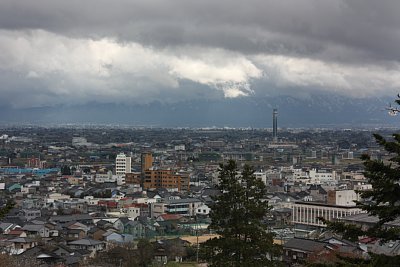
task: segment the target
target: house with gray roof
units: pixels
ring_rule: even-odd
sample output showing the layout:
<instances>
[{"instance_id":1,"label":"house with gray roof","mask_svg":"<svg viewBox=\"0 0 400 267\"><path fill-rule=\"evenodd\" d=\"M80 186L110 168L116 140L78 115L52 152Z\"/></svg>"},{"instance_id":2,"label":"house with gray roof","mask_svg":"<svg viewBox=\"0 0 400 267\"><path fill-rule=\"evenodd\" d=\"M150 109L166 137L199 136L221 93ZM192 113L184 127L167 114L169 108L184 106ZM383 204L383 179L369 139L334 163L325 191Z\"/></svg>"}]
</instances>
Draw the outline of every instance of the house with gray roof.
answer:
<instances>
[{"instance_id":1,"label":"house with gray roof","mask_svg":"<svg viewBox=\"0 0 400 267\"><path fill-rule=\"evenodd\" d=\"M8 234L8 232L16 228L17 227L18 227L20 226L13 223L5 222L0 222L0 232L5 233L3 234Z\"/></svg>"},{"instance_id":2,"label":"house with gray roof","mask_svg":"<svg viewBox=\"0 0 400 267\"><path fill-rule=\"evenodd\" d=\"M34 219L37 218L41 217L41 211L37 209L22 209L19 215L21 220L24 220L29 221Z\"/></svg>"},{"instance_id":3,"label":"house with gray roof","mask_svg":"<svg viewBox=\"0 0 400 267\"><path fill-rule=\"evenodd\" d=\"M75 221L88 225L93 224L93 218L88 214L75 214L71 215L61 215L51 216L49 221L55 222L58 223L65 223Z\"/></svg>"},{"instance_id":4,"label":"house with gray roof","mask_svg":"<svg viewBox=\"0 0 400 267\"><path fill-rule=\"evenodd\" d=\"M26 224L28 225L24 225L22 228L26 233L28 237L32 237L32 238L40 236L40 237L45 238L50 237L50 229L44 225L42 224L37 225L33 224Z\"/></svg>"},{"instance_id":5,"label":"house with gray roof","mask_svg":"<svg viewBox=\"0 0 400 267\"><path fill-rule=\"evenodd\" d=\"M286 264L290 266L297 264L302 264L306 262L313 263L334 263L337 259L337 254L343 257L362 258L365 256L363 250L356 244L345 240L334 238L330 238L323 240L315 240L300 238L291 238L283 246L283 259Z\"/></svg>"},{"instance_id":6,"label":"house with gray roof","mask_svg":"<svg viewBox=\"0 0 400 267\"><path fill-rule=\"evenodd\" d=\"M129 234L121 234L114 232L106 232L104 235L103 233L104 239L106 242L115 243L129 243L133 241L133 236Z\"/></svg>"},{"instance_id":7,"label":"house with gray roof","mask_svg":"<svg viewBox=\"0 0 400 267\"><path fill-rule=\"evenodd\" d=\"M82 239L69 242L68 241L68 245L71 249L86 250L91 251L93 256L96 252L106 249L106 244L105 242L92 239L88 238L84 238Z\"/></svg>"},{"instance_id":8,"label":"house with gray roof","mask_svg":"<svg viewBox=\"0 0 400 267\"><path fill-rule=\"evenodd\" d=\"M9 249L9 253L12 255L17 255L22 253L28 249L35 247L37 245L37 241L34 240L34 239L22 237L16 237L18 238L14 238L7 241L10 245Z\"/></svg>"},{"instance_id":9,"label":"house with gray roof","mask_svg":"<svg viewBox=\"0 0 400 267\"><path fill-rule=\"evenodd\" d=\"M294 238L287 241L283 246L283 254L284 260L287 264L300 263L304 262L311 254L319 252L323 250L327 243L319 241L300 238Z\"/></svg>"},{"instance_id":10,"label":"house with gray roof","mask_svg":"<svg viewBox=\"0 0 400 267\"><path fill-rule=\"evenodd\" d=\"M133 238L136 239L144 238L146 235L146 229L147 231L145 224L139 221L129 221L124 225L124 229L123 233L132 235Z\"/></svg>"}]
</instances>

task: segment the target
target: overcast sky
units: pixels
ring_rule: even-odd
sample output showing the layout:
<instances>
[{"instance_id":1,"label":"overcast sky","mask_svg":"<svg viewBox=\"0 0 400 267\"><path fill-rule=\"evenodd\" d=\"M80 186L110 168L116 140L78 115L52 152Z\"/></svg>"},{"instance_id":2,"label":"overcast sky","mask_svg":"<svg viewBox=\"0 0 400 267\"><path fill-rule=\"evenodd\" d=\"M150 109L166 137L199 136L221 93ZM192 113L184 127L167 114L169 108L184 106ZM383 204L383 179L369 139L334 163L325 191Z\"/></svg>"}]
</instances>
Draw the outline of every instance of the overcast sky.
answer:
<instances>
[{"instance_id":1,"label":"overcast sky","mask_svg":"<svg viewBox=\"0 0 400 267\"><path fill-rule=\"evenodd\" d=\"M13 0L0 0L0 106L33 107L55 105L62 103L79 104L90 102L115 103L145 103L155 101L174 102L202 98L229 98L255 96L267 96L278 93L291 94L328 91L351 97L395 96L400 90L400 1L354 0L343 1L299 0L272 1L264 0L145 0L141 1L127 0L37 0L33 1Z\"/></svg>"}]
</instances>

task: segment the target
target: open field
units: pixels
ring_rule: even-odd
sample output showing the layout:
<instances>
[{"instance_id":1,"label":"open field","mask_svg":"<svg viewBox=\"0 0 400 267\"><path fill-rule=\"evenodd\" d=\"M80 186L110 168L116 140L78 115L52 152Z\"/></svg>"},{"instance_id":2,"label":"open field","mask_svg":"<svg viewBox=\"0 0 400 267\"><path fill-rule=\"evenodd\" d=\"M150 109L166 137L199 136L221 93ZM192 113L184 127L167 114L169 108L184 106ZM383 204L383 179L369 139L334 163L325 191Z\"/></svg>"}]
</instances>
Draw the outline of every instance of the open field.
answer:
<instances>
[{"instance_id":1,"label":"open field","mask_svg":"<svg viewBox=\"0 0 400 267\"><path fill-rule=\"evenodd\" d=\"M207 267L207 264L205 263L198 263L192 262L182 263L170 262L165 266L170 267Z\"/></svg>"},{"instance_id":2,"label":"open field","mask_svg":"<svg viewBox=\"0 0 400 267\"><path fill-rule=\"evenodd\" d=\"M191 243L192 245L197 243L197 238L199 243L202 243L206 241L215 237L216 237L220 236L215 234L213 235L203 235L196 237L197 236L182 236L181 239L187 241Z\"/></svg>"}]
</instances>

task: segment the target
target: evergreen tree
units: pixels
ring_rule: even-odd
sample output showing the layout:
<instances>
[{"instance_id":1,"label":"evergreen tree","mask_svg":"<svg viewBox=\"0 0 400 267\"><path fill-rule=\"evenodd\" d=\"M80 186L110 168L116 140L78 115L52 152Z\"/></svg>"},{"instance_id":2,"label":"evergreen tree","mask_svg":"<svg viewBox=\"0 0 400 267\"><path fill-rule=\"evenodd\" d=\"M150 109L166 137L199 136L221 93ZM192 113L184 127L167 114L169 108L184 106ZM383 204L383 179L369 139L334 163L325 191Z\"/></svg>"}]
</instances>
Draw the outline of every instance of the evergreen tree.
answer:
<instances>
[{"instance_id":1,"label":"evergreen tree","mask_svg":"<svg viewBox=\"0 0 400 267\"><path fill-rule=\"evenodd\" d=\"M356 206L365 211L370 215L375 217L379 220L371 228L365 229L359 226L339 221L328 221L322 218L319 218L328 225L328 229L335 231L334 232L342 234L343 238L353 241L357 241L361 237L366 236L379 239L381 243L387 241L400 239L400 227L388 227L388 223L400 218L400 134L393 134L393 140L389 141L377 134L374 134L375 139L384 149L392 155L388 161L373 159L368 155L362 155L365 168L364 175L372 186L372 190L363 191L359 191L361 200L356 202ZM398 266L400 256L395 256L377 255L370 253L371 259L361 262L344 258L342 263L348 266Z\"/></svg>"},{"instance_id":2,"label":"evergreen tree","mask_svg":"<svg viewBox=\"0 0 400 267\"><path fill-rule=\"evenodd\" d=\"M226 165L220 165L220 170L219 177L220 181L218 188L223 194L213 198L215 202L211 207L210 217L212 221L208 228L220 236L209 240L202 245L203 256L212 267L223 266L276 266L278 263L273 260L280 254L280 247L273 244L273 235L268 232L268 226L262 222L270 209L267 202L264 199L266 191L266 187L264 183L253 175L254 171L246 164L240 176L238 173L237 164L233 161L229 161Z\"/></svg>"},{"instance_id":3,"label":"evergreen tree","mask_svg":"<svg viewBox=\"0 0 400 267\"><path fill-rule=\"evenodd\" d=\"M377 238L382 241L397 240L400 238L400 228L396 227L388 227L385 224L400 218L400 134L393 134L393 141L388 141L378 134L374 134L375 139L388 152L392 155L388 162L376 159L371 159L369 155L363 155L365 170L364 175L372 186L372 190L362 191L359 192L362 200L356 202L356 206L367 212L370 215L379 218L374 226L368 229L363 229L357 226L347 224L343 222L330 222L320 218L327 224L329 228L338 233L342 233L344 238L355 241L361 236L367 236Z\"/></svg>"},{"instance_id":4,"label":"evergreen tree","mask_svg":"<svg viewBox=\"0 0 400 267\"><path fill-rule=\"evenodd\" d=\"M15 204L13 201L9 200L9 202L8 200L5 206L4 204L4 206L0 208L0 219L1 219L7 215L11 210L12 209L14 208Z\"/></svg>"},{"instance_id":5,"label":"evergreen tree","mask_svg":"<svg viewBox=\"0 0 400 267\"><path fill-rule=\"evenodd\" d=\"M371 229L370 229L368 234L386 240L395 240L400 238L400 228L388 228L384 225L400 217L400 134L393 134L394 140L390 141L385 140L382 136L375 134L374 136L378 143L388 152L392 155L392 156L387 163L381 160L372 160L369 155L365 155L361 158L364 160L365 172L364 174L372 186L372 190L368 191L361 191L361 197L365 200L357 202L357 206L366 211L373 216L377 216L379 219L375 226Z\"/></svg>"},{"instance_id":6,"label":"evergreen tree","mask_svg":"<svg viewBox=\"0 0 400 267\"><path fill-rule=\"evenodd\" d=\"M61 167L61 174L64 175L71 175L71 170L69 166L65 165Z\"/></svg>"},{"instance_id":7,"label":"evergreen tree","mask_svg":"<svg viewBox=\"0 0 400 267\"><path fill-rule=\"evenodd\" d=\"M152 244L146 239L141 239L138 241L137 248L137 252L138 266L143 267L149 266L154 256L154 248Z\"/></svg>"}]
</instances>

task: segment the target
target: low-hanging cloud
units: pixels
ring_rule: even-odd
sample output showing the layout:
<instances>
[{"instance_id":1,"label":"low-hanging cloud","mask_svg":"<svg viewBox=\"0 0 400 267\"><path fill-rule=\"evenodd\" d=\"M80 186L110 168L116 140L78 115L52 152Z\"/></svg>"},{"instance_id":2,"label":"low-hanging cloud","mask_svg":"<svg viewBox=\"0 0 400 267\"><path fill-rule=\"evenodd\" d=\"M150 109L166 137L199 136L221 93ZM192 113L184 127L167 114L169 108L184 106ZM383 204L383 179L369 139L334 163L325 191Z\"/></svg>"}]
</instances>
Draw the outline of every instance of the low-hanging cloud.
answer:
<instances>
[{"instance_id":1,"label":"low-hanging cloud","mask_svg":"<svg viewBox=\"0 0 400 267\"><path fill-rule=\"evenodd\" d=\"M261 71L249 60L242 56L218 49L199 49L190 55L175 54L170 51L146 48L136 43L119 43L111 39L103 39L97 40L68 38L43 31L17 32L1 31L0 48L4 53L0 58L1 65L0 70L9 74L10 80L7 87L1 87L0 92L6 97L2 99L15 106L40 105L46 105L50 99L54 105L66 101L73 103L80 103L90 101L113 102L117 101L124 102L130 101L143 103L147 99L163 100L165 94L175 90L186 90L180 87L180 80L187 80L212 87L227 97L235 97L241 95L247 95L250 91L250 80L261 76ZM33 93L36 97L25 97ZM15 97L20 93L22 97Z\"/></svg>"},{"instance_id":2,"label":"low-hanging cloud","mask_svg":"<svg viewBox=\"0 0 400 267\"><path fill-rule=\"evenodd\" d=\"M308 58L294 58L283 56L257 56L255 60L265 73L266 79L273 83L277 88L296 87L303 89L322 91L335 92L340 94L358 98L367 97L385 94L395 94L400 86L400 64L392 65L391 68L372 64L364 65L349 65L332 62L326 62L319 60L315 60Z\"/></svg>"}]
</instances>

